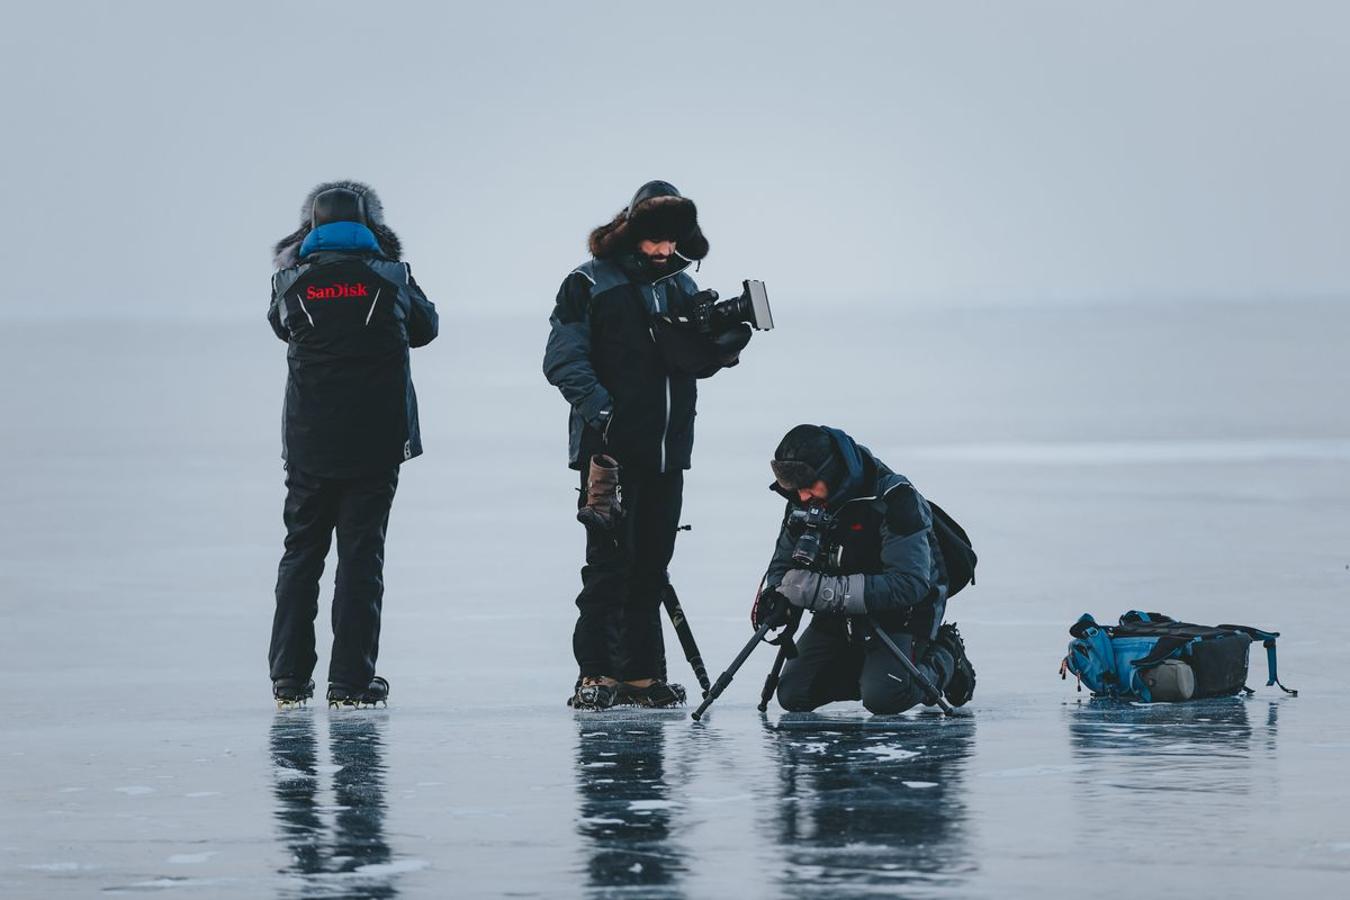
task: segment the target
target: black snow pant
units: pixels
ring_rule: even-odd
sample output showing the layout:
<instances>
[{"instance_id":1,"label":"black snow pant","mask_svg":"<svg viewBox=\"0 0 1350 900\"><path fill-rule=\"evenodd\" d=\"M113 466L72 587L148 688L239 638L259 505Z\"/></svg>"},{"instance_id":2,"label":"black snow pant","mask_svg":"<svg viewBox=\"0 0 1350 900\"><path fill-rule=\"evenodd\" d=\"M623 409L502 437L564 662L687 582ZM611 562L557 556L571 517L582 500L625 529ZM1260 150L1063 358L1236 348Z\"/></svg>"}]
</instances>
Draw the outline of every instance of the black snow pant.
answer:
<instances>
[{"instance_id":1,"label":"black snow pant","mask_svg":"<svg viewBox=\"0 0 1350 900\"><path fill-rule=\"evenodd\" d=\"M375 475L340 479L318 477L289 466L284 516L287 533L276 585L276 604L269 655L271 678L309 679L317 662L314 625L318 612L319 583L335 529L337 534L338 562L332 608L333 643L329 669L329 683L364 688L374 675L378 651L383 591L384 548L389 515L400 471L397 466Z\"/></svg>"},{"instance_id":2,"label":"black snow pant","mask_svg":"<svg viewBox=\"0 0 1350 900\"><path fill-rule=\"evenodd\" d=\"M798 657L785 662L777 692L778 703L788 711L810 711L830 702L861 699L865 707L874 714L892 714L902 712L920 703L931 702L907 670L872 632L866 620L857 623L859 633L867 635L859 642L850 638L845 618L838 616L816 616L797 642ZM886 632L939 690L943 690L954 672L954 661L946 650L901 630Z\"/></svg>"},{"instance_id":3,"label":"black snow pant","mask_svg":"<svg viewBox=\"0 0 1350 900\"><path fill-rule=\"evenodd\" d=\"M575 602L579 611L573 637L574 653L581 676L606 676L628 681L665 677L666 669L661 614L662 594L669 581L667 569L673 554L682 503L683 470L662 473L624 468L620 476L624 516L614 531L587 529L586 564L581 571L583 587ZM582 469L582 503L584 503L587 471Z\"/></svg>"}]
</instances>

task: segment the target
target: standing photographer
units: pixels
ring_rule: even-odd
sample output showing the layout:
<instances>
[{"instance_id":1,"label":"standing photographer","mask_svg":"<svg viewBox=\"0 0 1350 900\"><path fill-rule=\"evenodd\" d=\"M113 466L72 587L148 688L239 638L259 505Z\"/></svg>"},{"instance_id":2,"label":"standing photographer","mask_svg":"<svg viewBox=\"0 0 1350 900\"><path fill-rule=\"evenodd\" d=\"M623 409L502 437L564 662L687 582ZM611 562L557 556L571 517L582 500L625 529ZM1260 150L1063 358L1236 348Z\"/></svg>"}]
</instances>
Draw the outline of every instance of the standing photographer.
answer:
<instances>
[{"instance_id":1,"label":"standing photographer","mask_svg":"<svg viewBox=\"0 0 1350 900\"><path fill-rule=\"evenodd\" d=\"M312 694L319 581L334 533L337 537L338 563L332 606L333 641L327 698L334 706L367 706L387 701L389 683L375 674L382 606L385 533L401 465L422 452L409 349L430 343L438 334L438 315L400 258L400 240L384 223L382 205L373 190L359 182L341 181L318 185L304 201L300 227L277 244L268 321L277 337L288 343L288 375L283 414L283 456L286 461L285 546L276 584L276 603L269 657L274 696L280 706L302 703Z\"/></svg>"},{"instance_id":2,"label":"standing photographer","mask_svg":"<svg viewBox=\"0 0 1350 900\"><path fill-rule=\"evenodd\" d=\"M877 714L899 713L925 700L922 688L871 629L870 616L954 707L967 703L974 692L975 674L955 624L942 624L949 581L929 504L906 478L893 472L842 431L822 426L798 425L781 440L771 461L776 491L788 499L787 513L751 619L758 624L783 615L789 606L812 612L814 617L797 644L798 656L785 663L776 695L781 706L790 711L808 711L830 702L861 699L867 710Z\"/></svg>"},{"instance_id":3,"label":"standing photographer","mask_svg":"<svg viewBox=\"0 0 1350 900\"><path fill-rule=\"evenodd\" d=\"M660 610L681 511L683 471L690 467L698 379L735 364L752 331L748 325L733 321L709 330L681 323L717 296L702 292L684 270L710 248L698 224L695 204L664 181L644 183L624 210L589 234L590 260L567 275L557 295L543 363L544 374L570 404L570 466L581 471L582 504L578 517L587 527L586 560L572 645L580 673L569 705L583 709L605 709L619 702L660 708L685 702L683 687L667 683Z\"/></svg>"}]
</instances>

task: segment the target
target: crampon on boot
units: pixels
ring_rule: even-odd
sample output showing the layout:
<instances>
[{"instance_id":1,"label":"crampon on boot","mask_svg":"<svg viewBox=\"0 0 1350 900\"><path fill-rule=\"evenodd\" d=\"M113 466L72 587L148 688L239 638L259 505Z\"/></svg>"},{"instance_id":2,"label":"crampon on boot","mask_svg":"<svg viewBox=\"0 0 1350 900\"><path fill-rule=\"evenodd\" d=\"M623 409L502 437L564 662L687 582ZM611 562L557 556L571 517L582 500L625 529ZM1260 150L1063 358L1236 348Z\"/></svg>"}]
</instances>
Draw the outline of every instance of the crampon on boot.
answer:
<instances>
[{"instance_id":1,"label":"crampon on boot","mask_svg":"<svg viewBox=\"0 0 1350 900\"><path fill-rule=\"evenodd\" d=\"M273 694L278 709L291 709L305 706L314 693L315 685L312 680L304 680L293 678L279 678L273 680Z\"/></svg>"},{"instance_id":2,"label":"crampon on boot","mask_svg":"<svg viewBox=\"0 0 1350 900\"><path fill-rule=\"evenodd\" d=\"M620 486L619 482L620 466L614 458L603 454L596 454L590 460L585 504L578 511L577 520L587 527L607 530L613 528L622 516Z\"/></svg>"},{"instance_id":3,"label":"crampon on boot","mask_svg":"<svg viewBox=\"0 0 1350 900\"><path fill-rule=\"evenodd\" d=\"M662 679L655 679L649 686L639 687L624 683L619 683L617 703L650 708L666 708L684 705L687 697L684 687L678 684L669 683Z\"/></svg>"},{"instance_id":4,"label":"crampon on boot","mask_svg":"<svg viewBox=\"0 0 1350 900\"><path fill-rule=\"evenodd\" d=\"M618 691L618 685L597 678L578 679L573 695L567 701L568 706L577 710L597 711L612 708L615 704Z\"/></svg>"},{"instance_id":5,"label":"crampon on boot","mask_svg":"<svg viewBox=\"0 0 1350 900\"><path fill-rule=\"evenodd\" d=\"M944 690L944 694L950 705L958 707L964 705L972 698L976 682L976 673L966 653L964 642L954 622L941 625L933 644L946 650L951 656L954 662L954 671Z\"/></svg>"},{"instance_id":6,"label":"crampon on boot","mask_svg":"<svg viewBox=\"0 0 1350 900\"><path fill-rule=\"evenodd\" d=\"M334 683L330 683L327 694L329 708L356 709L368 709L387 705L389 685L386 679L378 675L373 677L368 685L364 688Z\"/></svg>"}]
</instances>

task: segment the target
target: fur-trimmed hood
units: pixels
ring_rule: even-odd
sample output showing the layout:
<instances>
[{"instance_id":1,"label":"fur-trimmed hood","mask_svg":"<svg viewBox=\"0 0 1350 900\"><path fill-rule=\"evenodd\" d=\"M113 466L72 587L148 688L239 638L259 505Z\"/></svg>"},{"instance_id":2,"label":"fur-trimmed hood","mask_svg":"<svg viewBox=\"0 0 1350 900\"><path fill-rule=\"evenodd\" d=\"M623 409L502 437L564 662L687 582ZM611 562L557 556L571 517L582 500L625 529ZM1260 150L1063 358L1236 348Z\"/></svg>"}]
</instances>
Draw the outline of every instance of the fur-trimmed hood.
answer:
<instances>
[{"instance_id":1,"label":"fur-trimmed hood","mask_svg":"<svg viewBox=\"0 0 1350 900\"><path fill-rule=\"evenodd\" d=\"M691 261L703 260L709 250L709 244L697 221L697 210L693 201L681 195L673 185L663 181L651 181L639 188L629 205L609 222L594 229L589 236L588 247L591 255L599 259L610 259L634 252L639 240L663 238L676 240L677 254Z\"/></svg>"},{"instance_id":2,"label":"fur-trimmed hood","mask_svg":"<svg viewBox=\"0 0 1350 900\"><path fill-rule=\"evenodd\" d=\"M353 180L338 180L319 184L308 193L300 210L300 225L298 229L277 242L274 247L274 266L278 269L288 268L299 263L299 248L312 230L312 217L315 198L323 192L337 188L345 189L361 194L364 198L368 226L375 236L383 256L393 260L401 259L401 242L395 233L385 224L382 204L377 194L369 185Z\"/></svg>"}]
</instances>

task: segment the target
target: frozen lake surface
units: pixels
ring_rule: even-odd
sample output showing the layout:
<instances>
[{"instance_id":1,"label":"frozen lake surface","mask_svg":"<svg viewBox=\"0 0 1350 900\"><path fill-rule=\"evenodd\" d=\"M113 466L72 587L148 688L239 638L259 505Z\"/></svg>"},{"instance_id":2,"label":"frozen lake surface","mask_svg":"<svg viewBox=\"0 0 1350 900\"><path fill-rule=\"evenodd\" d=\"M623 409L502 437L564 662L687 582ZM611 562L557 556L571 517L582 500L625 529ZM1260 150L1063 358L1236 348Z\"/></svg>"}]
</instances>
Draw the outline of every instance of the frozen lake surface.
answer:
<instances>
[{"instance_id":1,"label":"frozen lake surface","mask_svg":"<svg viewBox=\"0 0 1350 900\"><path fill-rule=\"evenodd\" d=\"M565 469L565 406L538 372L547 309L529 321L466 317L442 300L443 340L414 357L428 455L404 469L391 525L381 668L393 685L388 711L273 710L265 665L283 492L277 436L285 352L261 321L8 321L0 334L8 390L1 401L0 674L10 691L0 751L0 896L203 896L208 897L977 897L1342 895L1350 881L1349 704L1350 516L1350 310L1334 303L937 312L852 310L856 330L832 359L810 352L816 310L783 308L780 331L755 338L742 366L704 384L683 534L671 573L710 668L719 672L749 635L747 608L772 544L781 506L765 489L776 439L799 420L841 425L963 521L981 553L979 583L952 603L980 677L970 719L870 717L855 703L807 716L753 709L772 650L760 649L702 724L671 712L569 713L570 633L583 534L572 518L574 476ZM1133 607L1203 622L1236 621L1280 630L1281 677L1300 697L1265 688L1262 653L1252 653L1253 698L1168 707L1094 705L1055 675L1071 623L1085 610L1106 621ZM694 684L670 635L671 672Z\"/></svg>"}]
</instances>

